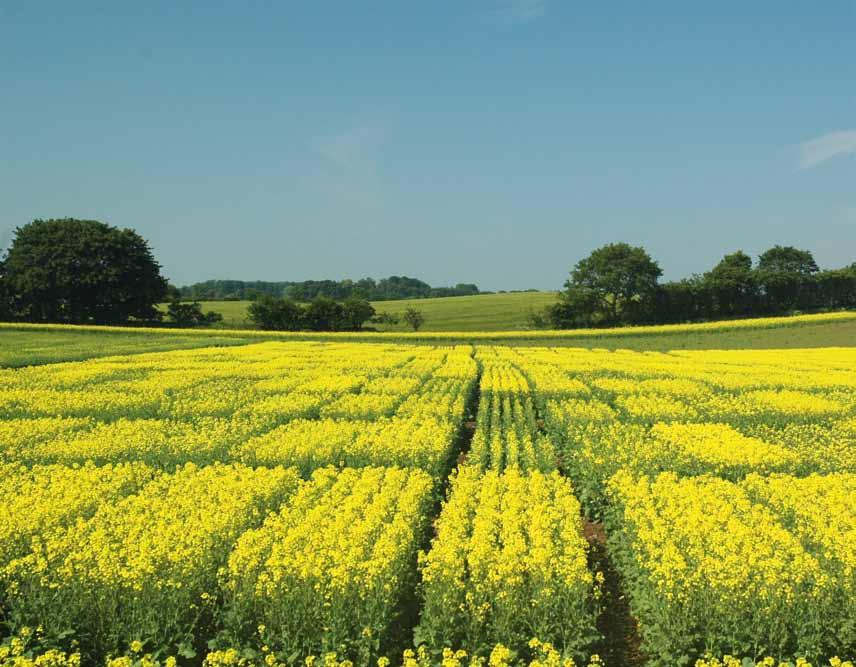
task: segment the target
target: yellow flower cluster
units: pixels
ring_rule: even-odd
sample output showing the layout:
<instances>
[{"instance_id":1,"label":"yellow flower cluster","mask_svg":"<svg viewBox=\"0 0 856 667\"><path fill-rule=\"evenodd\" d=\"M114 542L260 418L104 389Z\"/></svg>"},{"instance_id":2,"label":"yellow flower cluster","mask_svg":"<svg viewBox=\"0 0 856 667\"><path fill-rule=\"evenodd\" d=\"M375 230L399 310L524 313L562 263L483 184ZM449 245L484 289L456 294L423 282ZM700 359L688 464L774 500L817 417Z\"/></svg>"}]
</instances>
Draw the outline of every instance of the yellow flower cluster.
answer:
<instances>
[{"instance_id":1,"label":"yellow flower cluster","mask_svg":"<svg viewBox=\"0 0 856 667\"><path fill-rule=\"evenodd\" d=\"M363 595L361 625L327 629L313 626L312 643L322 636L332 649L377 653L382 638L415 595L416 551L421 543L434 494L451 463L479 370L471 346L445 347L270 342L240 347L198 349L105 358L0 371L0 520L2 531L0 584L10 628L40 621L53 641L73 629L87 660L101 660L110 653L115 667L159 664L164 651L198 645L200 624L218 624L223 600L218 573L241 534L262 524L266 510L277 510L303 477L322 467L401 466L408 469L328 470L306 486L301 505L288 516L300 518L316 500L315 516L339 517L317 536L317 520L302 527L310 552L326 539L329 553L313 561L328 576L329 594L306 618L312 620L336 598L338 619L347 619ZM290 604L287 589L281 598L270 589L271 614ZM352 597L337 599L339 587L350 581ZM313 571L304 583L303 594L319 583ZM365 552L342 550L342 538ZM271 560L269 573L284 572L278 564ZM341 514L341 503L352 513Z\"/></svg>"},{"instance_id":2,"label":"yellow flower cluster","mask_svg":"<svg viewBox=\"0 0 856 667\"><path fill-rule=\"evenodd\" d=\"M56 465L38 466L29 469L19 464L0 464L0 568L7 566L11 561L27 554L30 550L32 541L58 528L72 524L79 518L88 518L104 503L112 503L123 496L133 493L157 475L153 470L139 462L98 467L91 464L75 468Z\"/></svg>"},{"instance_id":3,"label":"yellow flower cluster","mask_svg":"<svg viewBox=\"0 0 856 667\"><path fill-rule=\"evenodd\" d=\"M748 392L741 398L757 409L790 418L808 419L812 420L821 417L844 414L847 410L848 406L830 398L808 392L782 389L783 390L763 390Z\"/></svg>"},{"instance_id":4,"label":"yellow flower cluster","mask_svg":"<svg viewBox=\"0 0 856 667\"><path fill-rule=\"evenodd\" d=\"M741 485L754 502L765 505L775 512L781 523L800 540L808 552L817 558L825 574L831 578L836 587L831 604L841 622L829 626L830 632L840 626L844 628L833 643L841 647L854 648L856 641L856 551L856 474L813 475L803 478L796 478L786 475L761 476L753 474L747 477Z\"/></svg>"},{"instance_id":5,"label":"yellow flower cluster","mask_svg":"<svg viewBox=\"0 0 856 667\"><path fill-rule=\"evenodd\" d=\"M525 658L501 643L493 646L485 655L471 654L464 650L456 650L446 647L439 654L439 659L433 657L423 644L415 651L411 649L405 651L401 663L403 667L464 667L578 667L603 667L604 664L598 655L592 655L588 660L577 663L573 657L561 654L551 643L533 639L528 642L529 658ZM377 667L388 667L390 661L379 662ZM340 664L339 667L349 667Z\"/></svg>"},{"instance_id":6,"label":"yellow flower cluster","mask_svg":"<svg viewBox=\"0 0 856 667\"><path fill-rule=\"evenodd\" d=\"M374 393L364 392L359 394L350 393L344 395L322 407L320 411L320 417L346 419L359 419L372 420L392 416L402 397L393 393Z\"/></svg>"},{"instance_id":7,"label":"yellow flower cluster","mask_svg":"<svg viewBox=\"0 0 856 667\"><path fill-rule=\"evenodd\" d=\"M264 642L285 655L336 651L364 665L385 648L396 623L415 585L414 558L427 526L428 510L434 496L432 479L422 471L393 468L333 469L327 468L316 471L280 513L270 516L260 528L243 533L229 558L224 584L229 629L238 637L247 635L245 624L262 622Z\"/></svg>"},{"instance_id":8,"label":"yellow flower cluster","mask_svg":"<svg viewBox=\"0 0 856 667\"><path fill-rule=\"evenodd\" d=\"M203 464L237 458L273 466L283 462L304 466L385 464L422 466L437 475L443 472L478 371L470 346L447 348L269 342L245 347L213 348L98 359L0 372L0 459L33 463L107 463L136 460L171 469L188 461ZM272 456L282 426L298 419L321 425L314 442L330 431L333 420L349 420L360 433L354 452L328 450L325 457L301 444L302 452L284 450L280 456ZM403 431L413 429L412 439Z\"/></svg>"},{"instance_id":9,"label":"yellow flower cluster","mask_svg":"<svg viewBox=\"0 0 856 667\"><path fill-rule=\"evenodd\" d=\"M524 374L548 364L590 387L590 397L573 390L563 397L552 391L542 407L544 423L565 469L574 479L589 510L601 511L603 483L621 468L654 474L666 470L688 475L710 473L737 480L752 472L785 472L801 475L817 472L856 471L856 429L852 428L856 420L856 351L846 348L775 351L703 351L656 353L570 349L562 352L533 348L518 348L515 361Z\"/></svg>"},{"instance_id":10,"label":"yellow flower cluster","mask_svg":"<svg viewBox=\"0 0 856 667\"><path fill-rule=\"evenodd\" d=\"M295 418L316 416L321 406L333 399L333 396L338 395L338 388L334 385L327 394L322 392L306 393L295 391L263 397L246 405L236 413L238 417L267 418L272 424L284 422ZM191 416L196 413L196 407L192 406L189 412ZM235 404L234 402L226 401L226 406Z\"/></svg>"},{"instance_id":11,"label":"yellow flower cluster","mask_svg":"<svg viewBox=\"0 0 856 667\"><path fill-rule=\"evenodd\" d=\"M137 636L153 641L156 646L169 647L184 641L216 595L216 571L226 560L233 543L243 531L259 522L268 508L275 507L297 487L298 477L292 469L254 469L243 466L216 464L201 468L189 463L172 474L159 475L138 492L112 503L103 503L89 520L80 519L67 527L47 531L32 540L32 550L0 571L6 584L9 612L16 625L41 623L50 637L74 627L86 653L101 656L123 650L125 642Z\"/></svg>"},{"instance_id":12,"label":"yellow flower cluster","mask_svg":"<svg viewBox=\"0 0 856 667\"><path fill-rule=\"evenodd\" d=\"M682 423L657 423L648 431L651 437L650 446L659 450L656 454L662 466L673 465L673 469L688 473L701 471L728 477L742 477L751 472L765 472L794 469L799 466L799 458L796 453L781 446L764 442L756 438L748 437L727 424L709 423L686 424Z\"/></svg>"},{"instance_id":13,"label":"yellow flower cluster","mask_svg":"<svg viewBox=\"0 0 856 667\"><path fill-rule=\"evenodd\" d=\"M482 375L480 379L480 405L468 463L482 469L502 470L506 468L517 468L525 471L536 470L547 472L556 468L555 453L551 441L539 428L535 403L529 380L510 359L508 351L500 348L480 348L477 357L482 366Z\"/></svg>"},{"instance_id":14,"label":"yellow flower cluster","mask_svg":"<svg viewBox=\"0 0 856 667\"><path fill-rule=\"evenodd\" d=\"M480 390L484 393L515 394L527 394L531 391L529 381L519 369L504 357L497 348L481 348L477 353L477 359L482 365L482 373L480 381Z\"/></svg>"},{"instance_id":15,"label":"yellow flower cluster","mask_svg":"<svg viewBox=\"0 0 856 667\"><path fill-rule=\"evenodd\" d=\"M142 417L153 415L157 411L158 401L156 394L140 391L132 393L102 389L72 390L29 388L5 388L0 395L0 418L41 417L78 417L93 416L103 419L116 418L126 416Z\"/></svg>"},{"instance_id":16,"label":"yellow flower cluster","mask_svg":"<svg viewBox=\"0 0 856 667\"><path fill-rule=\"evenodd\" d=\"M449 420L457 423L463 418L475 381L477 369L473 365L471 375L458 379L439 375L440 371L433 378L426 381L419 389L404 400L396 410L396 415L407 417L431 417L442 420Z\"/></svg>"},{"instance_id":17,"label":"yellow flower cluster","mask_svg":"<svg viewBox=\"0 0 856 667\"><path fill-rule=\"evenodd\" d=\"M856 512L851 474L856 471L856 351L850 348L779 351L699 351L666 353L569 349L517 348L513 362L541 393L538 378L545 377L544 426L556 446L563 469L574 479L577 491L590 512L606 516L611 553L629 588L633 611L638 615L644 648L655 665L673 665L677 655L698 656L706 651L771 652L792 660L805 655L811 660L856 651L854 564ZM572 388L557 392L556 371L583 383L591 393ZM799 478L816 470L825 474Z\"/></svg>"},{"instance_id":18,"label":"yellow flower cluster","mask_svg":"<svg viewBox=\"0 0 856 667\"><path fill-rule=\"evenodd\" d=\"M128 653L117 657L108 656L105 667L177 667L178 663L178 659L174 656L162 656L159 651L156 655L146 651L144 642L137 640L132 640L128 648Z\"/></svg>"},{"instance_id":19,"label":"yellow flower cluster","mask_svg":"<svg viewBox=\"0 0 856 667\"><path fill-rule=\"evenodd\" d=\"M608 424L617 422L617 412L608 402L592 399L581 399L570 398L558 400L548 400L544 409L545 425L548 429L557 429L560 433L572 424L581 424L587 426L593 424Z\"/></svg>"},{"instance_id":20,"label":"yellow flower cluster","mask_svg":"<svg viewBox=\"0 0 856 667\"><path fill-rule=\"evenodd\" d=\"M454 477L448 501L444 505L430 550L420 555L423 595L422 615L417 635L430 646L460 646L475 653L499 641L522 648L532 633L556 642L567 653L580 652L594 638L594 577L587 567L587 544L581 534L580 507L569 482L555 473L547 475L536 472L525 475L511 468L502 473L492 471L482 474L467 465Z\"/></svg>"},{"instance_id":21,"label":"yellow flower cluster","mask_svg":"<svg viewBox=\"0 0 856 667\"><path fill-rule=\"evenodd\" d=\"M90 416L100 419L141 417L190 418L201 416L229 416L268 397L296 392L306 407L313 399L315 408L346 393L358 390L363 383L405 367L414 353L404 346L368 346L264 343L232 348L213 348L96 359L83 362L48 365L4 372L0 380L0 415L6 418L41 416ZM280 411L274 403L271 409L275 415ZM436 349L426 348L427 353L436 355ZM441 358L433 363L438 367L443 363Z\"/></svg>"},{"instance_id":22,"label":"yellow flower cluster","mask_svg":"<svg viewBox=\"0 0 856 667\"><path fill-rule=\"evenodd\" d=\"M653 421L696 421L699 417L699 412L692 404L668 393L631 393L617 396L614 403L625 419L645 423L649 423Z\"/></svg>"},{"instance_id":23,"label":"yellow flower cluster","mask_svg":"<svg viewBox=\"0 0 856 667\"><path fill-rule=\"evenodd\" d=\"M502 470L506 468L516 468L526 471L537 470L545 472L555 469L555 455L553 446L548 437L540 432L536 423L536 413L531 396L510 395L506 393L483 393L468 462L482 469Z\"/></svg>"},{"instance_id":24,"label":"yellow flower cluster","mask_svg":"<svg viewBox=\"0 0 856 667\"><path fill-rule=\"evenodd\" d=\"M490 649L487 656L472 655L463 650L454 650L447 647L437 652L429 651L424 644L415 649L406 649L397 663L384 656L377 659L377 667L388 667L392 664L399 664L403 667L578 667L605 667L599 655L593 655L586 661L578 663L572 657L561 654L552 644L533 639L527 645L532 655L529 659L522 658L503 644L497 644ZM270 652L262 658L244 656L235 648L209 652L203 663L203 667L286 667L287 663L281 662ZM354 662L347 658L341 659L336 652L329 652L320 656L312 655L306 657L302 663L304 667L354 667ZM833 663L835 667L853 667L850 663ZM123 665L116 666L111 664L107 667L127 667Z\"/></svg>"},{"instance_id":25,"label":"yellow flower cluster","mask_svg":"<svg viewBox=\"0 0 856 667\"><path fill-rule=\"evenodd\" d=\"M807 547L811 540L823 540L822 536L809 537L810 528L796 529L796 514L789 523L782 515L789 501L784 489L794 485L790 499L801 492L809 507L816 501L820 508L804 512L817 531L824 511L853 491L853 481L825 480L835 491L810 493L822 484L818 478L809 483L782 476L769 488L767 479L755 475L742 485L709 476L682 478L667 472L655 478L637 477L625 471L614 476L607 487L612 505L607 514L607 528L613 542L612 549L629 585L634 609L639 616L646 651L665 665L672 656L704 648L720 655L737 647L773 651L780 655L818 657L856 648L853 632L852 578L842 574L849 557L839 552L841 541ZM852 527L856 514L851 506L837 510L838 521L821 535L838 535L841 525ZM838 539L848 539L847 530Z\"/></svg>"},{"instance_id":26,"label":"yellow flower cluster","mask_svg":"<svg viewBox=\"0 0 856 667\"><path fill-rule=\"evenodd\" d=\"M0 667L75 667L74 661L120 667L172 667L209 639L215 648L204 660L207 667L284 667L305 659L305 667L388 667L421 605L415 639L423 646L400 657L406 667L565 667L602 664L591 651L602 576L591 571L580 519L581 505L606 517L611 558L622 575L652 666L729 653L813 660L856 652L856 481L856 352L852 349L641 352L534 347L404 345L380 335L375 344L354 344L350 335L298 339L285 338L241 346L145 353L0 371L0 590L4 626L15 632L43 623L50 647L73 649L40 655L17 635L0 646ZM472 441L452 480L429 550L422 553L443 480L458 453L475 397L481 396ZM71 630L80 646L58 640Z\"/></svg>"},{"instance_id":27,"label":"yellow flower cluster","mask_svg":"<svg viewBox=\"0 0 856 667\"><path fill-rule=\"evenodd\" d=\"M32 448L39 443L74 431L93 427L94 423L91 419L83 418L45 417L37 418L0 419L0 459L19 460L28 456Z\"/></svg>"},{"instance_id":28,"label":"yellow flower cluster","mask_svg":"<svg viewBox=\"0 0 856 667\"><path fill-rule=\"evenodd\" d=\"M81 656L79 652L73 652L67 653L56 649L52 649L42 652L38 651L38 644L43 638L43 632L41 627L33 628L29 626L23 626L17 634L0 644L0 667L81 667Z\"/></svg>"},{"instance_id":29,"label":"yellow flower cluster","mask_svg":"<svg viewBox=\"0 0 856 667\"><path fill-rule=\"evenodd\" d=\"M852 452L856 441L856 419L852 418L838 420L832 420L826 423L797 423L789 422L779 425L765 423L745 426L743 430L746 434L766 442L777 443L796 453L807 469L825 473L839 472L849 472L856 473L856 455Z\"/></svg>"},{"instance_id":30,"label":"yellow flower cluster","mask_svg":"<svg viewBox=\"0 0 856 667\"><path fill-rule=\"evenodd\" d=\"M77 430L30 447L18 456L18 460L73 464L86 461L102 464L117 461L138 460L165 467L192 461L202 464L227 458L232 445L242 441L265 427L264 423L248 419L234 419L202 416L191 420L165 419L129 419L121 418L111 422L99 422L89 430Z\"/></svg>"},{"instance_id":31,"label":"yellow flower cluster","mask_svg":"<svg viewBox=\"0 0 856 667\"><path fill-rule=\"evenodd\" d=\"M326 419L316 420L295 420L238 445L233 454L236 459L255 465L295 465L305 477L315 469L329 465L344 467L356 467L386 465L421 468L438 479L445 474L451 456L457 428L454 423L431 418L398 417L370 422Z\"/></svg>"},{"instance_id":32,"label":"yellow flower cluster","mask_svg":"<svg viewBox=\"0 0 856 667\"><path fill-rule=\"evenodd\" d=\"M813 667L813 663L801 657L793 661L779 661L769 656L758 660L746 657L742 659L726 654L722 659L714 656L708 656L696 660L693 667ZM833 657L817 666L821 667L854 667L854 663L849 660L842 660L837 657Z\"/></svg>"}]
</instances>

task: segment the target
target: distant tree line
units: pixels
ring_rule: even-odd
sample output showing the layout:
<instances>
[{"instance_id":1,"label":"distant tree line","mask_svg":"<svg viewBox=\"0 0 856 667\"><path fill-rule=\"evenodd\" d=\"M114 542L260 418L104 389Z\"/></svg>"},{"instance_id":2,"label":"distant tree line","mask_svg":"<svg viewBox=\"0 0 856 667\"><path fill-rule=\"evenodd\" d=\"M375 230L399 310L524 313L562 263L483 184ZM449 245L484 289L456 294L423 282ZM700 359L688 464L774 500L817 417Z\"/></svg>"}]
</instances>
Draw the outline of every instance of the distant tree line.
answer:
<instances>
[{"instance_id":1,"label":"distant tree line","mask_svg":"<svg viewBox=\"0 0 856 667\"><path fill-rule=\"evenodd\" d=\"M740 250L728 255L708 271L680 281L660 282L662 270L643 248L615 242L597 249L574 266L557 303L532 316L533 325L558 328L685 322L827 310L856 309L856 263L839 269L821 270L809 250L777 245L760 254L756 261ZM174 326L208 326L222 319L217 313L205 313L198 302L187 303L182 296L197 299L223 295L184 292L168 285L147 241L132 230L114 227L97 221L66 218L35 221L16 229L10 248L0 261L0 319L10 321L111 324L162 323L164 315L157 306L168 300L167 321ZM411 278L394 276L377 281L308 281L301 283L242 283L238 281L217 281L232 289L239 285L254 285L253 289L279 284L281 293L272 294L256 291L248 314L255 325L266 329L332 331L361 330L367 323L398 324L398 316L376 312L369 301L437 295L479 293L475 284L438 289ZM423 313L411 308L400 318L416 331L425 323Z\"/></svg>"},{"instance_id":2,"label":"distant tree line","mask_svg":"<svg viewBox=\"0 0 856 667\"><path fill-rule=\"evenodd\" d=\"M189 302L183 302L178 296L173 296L167 307L167 316L171 322L178 327L185 328L204 327L209 326L223 321L223 314L215 311L203 312L201 304L197 301Z\"/></svg>"},{"instance_id":3,"label":"distant tree line","mask_svg":"<svg viewBox=\"0 0 856 667\"><path fill-rule=\"evenodd\" d=\"M264 330L297 331L361 331L367 322L379 324L399 324L399 316L389 313L377 313L368 300L352 297L339 301L323 296L318 296L305 304L290 298L262 295L250 303L247 316L256 328ZM407 308L402 317L406 324L416 331L425 323L424 315L416 309Z\"/></svg>"},{"instance_id":4,"label":"distant tree line","mask_svg":"<svg viewBox=\"0 0 856 667\"><path fill-rule=\"evenodd\" d=\"M133 230L114 227L98 221L64 218L34 221L15 230L12 245L0 262L0 320L81 324L157 324L166 323L180 327L209 326L223 320L221 313L203 311L197 299L221 295L177 289L165 279L148 243ZM245 283L241 281L211 281L207 284L240 296L256 298L249 308L250 320L262 329L330 331L361 330L369 320L383 324L398 324L398 316L386 313L376 314L365 293L378 300L395 298L396 293L427 295L437 290L418 280L395 276L379 281L309 281L302 283ZM403 319L415 330L423 324L424 316L410 308ZM439 289L444 292L479 293L475 284ZM345 297L337 300L326 295L327 290ZM167 301L166 314L157 307Z\"/></svg>"},{"instance_id":5,"label":"distant tree line","mask_svg":"<svg viewBox=\"0 0 856 667\"><path fill-rule=\"evenodd\" d=\"M727 255L709 271L682 280L660 283L661 269L644 249L624 243L612 243L597 249L574 266L557 303L531 316L534 326L557 328L616 326L638 324L673 323L782 314L797 312L856 308L856 263L840 269L820 270L810 251L788 246L776 245L761 254L756 262L741 250Z\"/></svg>"},{"instance_id":6,"label":"distant tree line","mask_svg":"<svg viewBox=\"0 0 856 667\"><path fill-rule=\"evenodd\" d=\"M253 300L263 295L288 298L295 301L308 302L320 296L342 301L355 298L371 301L379 301L447 296L459 296L479 294L481 290L474 284L459 283L453 287L433 287L420 280L403 276L391 276L378 280L369 277L358 280L310 280L298 282L278 282L223 280L210 280L179 288L181 298L203 300Z\"/></svg>"},{"instance_id":7,"label":"distant tree line","mask_svg":"<svg viewBox=\"0 0 856 667\"><path fill-rule=\"evenodd\" d=\"M304 330L321 331L359 331L375 314L375 310L366 299L350 298L340 302L325 296L319 296L304 305L290 298L261 295L248 306L248 316L256 328L267 330L296 331Z\"/></svg>"},{"instance_id":8,"label":"distant tree line","mask_svg":"<svg viewBox=\"0 0 856 667\"><path fill-rule=\"evenodd\" d=\"M34 221L15 230L13 243L0 262L0 320L16 321L85 324L164 324L164 314L157 306L169 298L166 323L181 327L209 326L222 320L222 314L202 311L201 304L182 302L177 291L162 275L148 243L133 230L114 227L98 221L65 218Z\"/></svg>"}]
</instances>

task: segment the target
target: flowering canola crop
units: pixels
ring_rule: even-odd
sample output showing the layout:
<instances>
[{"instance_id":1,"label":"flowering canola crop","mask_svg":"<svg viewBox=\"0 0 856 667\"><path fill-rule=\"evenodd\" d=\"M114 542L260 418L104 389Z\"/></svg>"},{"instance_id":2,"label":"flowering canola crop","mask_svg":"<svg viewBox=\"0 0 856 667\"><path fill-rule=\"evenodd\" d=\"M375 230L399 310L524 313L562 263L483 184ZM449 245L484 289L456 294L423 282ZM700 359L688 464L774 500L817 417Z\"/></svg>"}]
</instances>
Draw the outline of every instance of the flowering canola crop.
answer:
<instances>
[{"instance_id":1,"label":"flowering canola crop","mask_svg":"<svg viewBox=\"0 0 856 667\"><path fill-rule=\"evenodd\" d=\"M390 634L401 619L404 604L412 594L416 578L411 564L427 527L426 515L433 495L433 480L422 471L393 468L346 469L340 472L327 468L318 470L281 512L268 518L262 527L243 534L229 557L224 587L231 632L239 638L254 620L262 624L261 636L273 650L303 655L334 650L365 665L383 649L389 649Z\"/></svg>"},{"instance_id":2,"label":"flowering canola crop","mask_svg":"<svg viewBox=\"0 0 856 667\"><path fill-rule=\"evenodd\" d=\"M62 666L155 667L202 664L212 667L341 667L400 664L413 667L602 665L597 616L618 594L605 595L601 550L589 547L583 517L604 522L609 558L626 593L650 665L800 664L845 666L856 652L856 352L852 348L646 352L477 345L409 345L380 335L374 343L354 343L344 334L305 342L274 340L252 344L124 355L0 370L0 667Z\"/></svg>"},{"instance_id":3,"label":"flowering canola crop","mask_svg":"<svg viewBox=\"0 0 856 667\"><path fill-rule=\"evenodd\" d=\"M479 475L472 467L464 467L452 483L451 492L438 520L437 533L430 549L420 557L423 586L423 604L419 636L431 645L461 647L471 653L484 653L501 641L516 647L525 647L529 637L548 637L567 653L582 653L594 636L596 580L587 566L588 547L581 530L580 507L569 481L554 473L521 474L516 468Z\"/></svg>"},{"instance_id":4,"label":"flowering canola crop","mask_svg":"<svg viewBox=\"0 0 856 667\"><path fill-rule=\"evenodd\" d=\"M96 656L125 649L133 639L150 641L155 645L175 648L192 640L188 635L206 612L206 604L216 593L216 572L226 559L233 543L243 531L259 522L268 508L275 507L296 489L298 478L294 471L282 468L249 468L239 465L216 464L202 468L188 463L174 473L159 476L136 493L114 503L104 503L92 517L42 534L27 555L10 562L0 574L7 587L9 614L17 626L42 626L51 637L73 627L85 650Z\"/></svg>"}]
</instances>

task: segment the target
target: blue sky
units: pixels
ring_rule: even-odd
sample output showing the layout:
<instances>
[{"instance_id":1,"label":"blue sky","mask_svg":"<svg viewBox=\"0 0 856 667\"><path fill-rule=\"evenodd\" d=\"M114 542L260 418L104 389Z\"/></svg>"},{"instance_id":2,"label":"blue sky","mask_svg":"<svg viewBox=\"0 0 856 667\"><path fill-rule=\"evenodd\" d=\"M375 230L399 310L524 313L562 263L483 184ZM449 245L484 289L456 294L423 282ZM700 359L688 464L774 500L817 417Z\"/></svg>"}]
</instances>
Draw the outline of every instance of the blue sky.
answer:
<instances>
[{"instance_id":1,"label":"blue sky","mask_svg":"<svg viewBox=\"0 0 856 667\"><path fill-rule=\"evenodd\" d=\"M14 228L38 217L82 217L134 228L150 240L167 276L178 285L209 278L289 280L407 274L437 285L471 281L486 289L559 288L573 263L603 243L621 240L644 245L672 279L705 270L737 247L755 255L776 242L810 248L822 266L833 267L856 261L856 2L576 2L553 0L462 0L427 2L56 2L0 0L0 244L8 244Z\"/></svg>"}]
</instances>

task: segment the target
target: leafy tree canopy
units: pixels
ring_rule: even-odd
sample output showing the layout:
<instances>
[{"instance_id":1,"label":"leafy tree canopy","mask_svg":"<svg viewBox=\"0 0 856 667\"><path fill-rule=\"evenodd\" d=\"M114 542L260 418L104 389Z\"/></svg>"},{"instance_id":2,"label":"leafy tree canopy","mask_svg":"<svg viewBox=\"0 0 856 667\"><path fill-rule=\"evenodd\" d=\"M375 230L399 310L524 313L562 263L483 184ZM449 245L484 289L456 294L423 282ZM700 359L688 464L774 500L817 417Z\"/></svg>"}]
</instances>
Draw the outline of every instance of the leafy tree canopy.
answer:
<instances>
[{"instance_id":1,"label":"leafy tree canopy","mask_svg":"<svg viewBox=\"0 0 856 667\"><path fill-rule=\"evenodd\" d=\"M367 300L352 297L342 302L342 317L345 328L356 331L361 330L365 322L370 320L375 314L375 309Z\"/></svg>"},{"instance_id":2,"label":"leafy tree canopy","mask_svg":"<svg viewBox=\"0 0 856 667\"><path fill-rule=\"evenodd\" d=\"M757 305L757 281L752 265L751 256L739 250L731 254L727 255L702 278L711 300L715 305L715 309L720 312L738 315L749 314Z\"/></svg>"},{"instance_id":3,"label":"leafy tree canopy","mask_svg":"<svg viewBox=\"0 0 856 667\"><path fill-rule=\"evenodd\" d=\"M303 324L303 309L291 299L279 298L268 295L262 295L248 306L248 317L256 327L265 330L274 330L295 331L300 330Z\"/></svg>"},{"instance_id":4,"label":"leafy tree canopy","mask_svg":"<svg viewBox=\"0 0 856 667\"><path fill-rule=\"evenodd\" d=\"M775 245L759 256L758 269L761 272L808 275L815 273L819 270L811 252L790 246Z\"/></svg>"},{"instance_id":5,"label":"leafy tree canopy","mask_svg":"<svg viewBox=\"0 0 856 667\"><path fill-rule=\"evenodd\" d=\"M405 323L413 329L413 331L418 331L423 325L425 321L424 314L420 311L409 306L405 311L402 317Z\"/></svg>"},{"instance_id":6,"label":"leafy tree canopy","mask_svg":"<svg viewBox=\"0 0 856 667\"><path fill-rule=\"evenodd\" d=\"M167 291L167 282L161 275L148 243L133 230L117 228L97 221L66 218L34 221L15 230L15 236L3 265L3 282L12 310L17 318L34 321L52 322L118 324L131 320L155 320L161 318L155 304L163 300Z\"/></svg>"},{"instance_id":7,"label":"leafy tree canopy","mask_svg":"<svg viewBox=\"0 0 856 667\"><path fill-rule=\"evenodd\" d=\"M731 254L725 255L723 258L708 274L712 279L725 279L742 278L752 273L752 260L750 256L741 250L739 250Z\"/></svg>"},{"instance_id":8,"label":"leafy tree canopy","mask_svg":"<svg viewBox=\"0 0 856 667\"><path fill-rule=\"evenodd\" d=\"M200 302L195 301L191 303L182 302L177 298L173 298L168 305L167 314L169 318L176 326L184 328L190 328L200 326L207 326L223 321L223 314L213 311L203 312Z\"/></svg>"},{"instance_id":9,"label":"leafy tree canopy","mask_svg":"<svg viewBox=\"0 0 856 667\"><path fill-rule=\"evenodd\" d=\"M565 284L568 299L597 302L599 314L607 321L613 323L628 321L630 315L638 308L638 304L653 297L656 291L658 278L663 274L659 266L642 247L635 247L625 243L611 243L595 250L586 258L579 261L571 273L570 279Z\"/></svg>"},{"instance_id":10,"label":"leafy tree canopy","mask_svg":"<svg viewBox=\"0 0 856 667\"><path fill-rule=\"evenodd\" d=\"M480 294L479 288L474 284L460 283L452 287L433 287L421 280L404 276L392 276L378 280L369 277L358 280L310 280L298 282L280 282L221 280L211 280L180 288L182 298L209 300L252 300L262 295L290 298L302 302L308 302L320 296L340 300L355 298L376 301Z\"/></svg>"}]
</instances>

